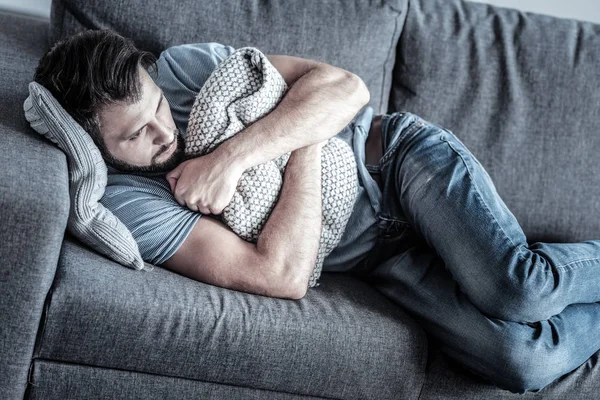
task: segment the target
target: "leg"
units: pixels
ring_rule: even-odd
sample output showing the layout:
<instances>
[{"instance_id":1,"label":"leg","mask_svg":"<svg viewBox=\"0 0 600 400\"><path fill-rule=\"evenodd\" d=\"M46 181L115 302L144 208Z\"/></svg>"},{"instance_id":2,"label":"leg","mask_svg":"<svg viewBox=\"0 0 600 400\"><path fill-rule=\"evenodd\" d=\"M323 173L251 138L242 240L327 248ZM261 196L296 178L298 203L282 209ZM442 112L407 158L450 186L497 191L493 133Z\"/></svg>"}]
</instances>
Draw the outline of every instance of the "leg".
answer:
<instances>
[{"instance_id":1,"label":"leg","mask_svg":"<svg viewBox=\"0 0 600 400\"><path fill-rule=\"evenodd\" d=\"M410 113L384 115L382 132L386 150L379 164L384 182L382 216L386 213L405 219L444 261L447 268L462 290L477 307L490 316L515 321L541 321L559 313L568 305L575 303L591 303L600 301L600 240L592 240L576 243L536 243L529 245L518 222L499 196L491 179L480 163L453 133Z\"/></svg>"},{"instance_id":2,"label":"leg","mask_svg":"<svg viewBox=\"0 0 600 400\"><path fill-rule=\"evenodd\" d=\"M445 353L478 375L502 388L514 392L537 391L587 361L600 347L600 303L570 305L561 313L543 322L529 323L508 322L488 317L475 307L458 288L440 258L413 232L406 231L395 243L390 241L390 247L400 243L405 250L373 268L365 280L373 285L385 295L411 313L429 335L439 341Z\"/></svg>"}]
</instances>

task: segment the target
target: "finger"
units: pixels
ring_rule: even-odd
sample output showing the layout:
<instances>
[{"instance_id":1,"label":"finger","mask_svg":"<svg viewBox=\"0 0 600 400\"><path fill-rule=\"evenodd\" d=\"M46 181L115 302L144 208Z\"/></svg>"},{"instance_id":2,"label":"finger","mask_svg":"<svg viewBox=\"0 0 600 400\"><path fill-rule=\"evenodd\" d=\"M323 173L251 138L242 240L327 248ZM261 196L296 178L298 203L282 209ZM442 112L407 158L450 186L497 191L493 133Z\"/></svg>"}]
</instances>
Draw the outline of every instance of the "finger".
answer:
<instances>
[{"instance_id":1,"label":"finger","mask_svg":"<svg viewBox=\"0 0 600 400\"><path fill-rule=\"evenodd\" d=\"M177 179L173 177L167 177L167 180L170 186L171 192L174 193L175 193L176 183L177 183Z\"/></svg>"},{"instance_id":2,"label":"finger","mask_svg":"<svg viewBox=\"0 0 600 400\"><path fill-rule=\"evenodd\" d=\"M166 178L170 186L172 192L174 193L176 188L177 182L179 178L180 175L179 174L175 174L173 175L167 175Z\"/></svg>"},{"instance_id":3,"label":"finger","mask_svg":"<svg viewBox=\"0 0 600 400\"><path fill-rule=\"evenodd\" d=\"M189 203L189 204L186 203L187 208L191 210L192 211L198 212L199 210L197 205L193 203Z\"/></svg>"},{"instance_id":4,"label":"finger","mask_svg":"<svg viewBox=\"0 0 600 400\"><path fill-rule=\"evenodd\" d=\"M180 176L182 171L181 164L177 167L166 175L166 178L169 183L172 192L175 190L176 184Z\"/></svg>"},{"instance_id":5,"label":"finger","mask_svg":"<svg viewBox=\"0 0 600 400\"><path fill-rule=\"evenodd\" d=\"M211 210L212 210L214 215L220 215L223 211L226 205L220 204L212 207Z\"/></svg>"},{"instance_id":6,"label":"finger","mask_svg":"<svg viewBox=\"0 0 600 400\"><path fill-rule=\"evenodd\" d=\"M198 212L200 212L204 214L212 214L212 213L209 207L204 206L196 205Z\"/></svg>"},{"instance_id":7,"label":"finger","mask_svg":"<svg viewBox=\"0 0 600 400\"><path fill-rule=\"evenodd\" d=\"M178 178L181 173L181 169L182 164L180 164L172 170L167 174L166 173L166 178L169 179L173 177Z\"/></svg>"}]
</instances>

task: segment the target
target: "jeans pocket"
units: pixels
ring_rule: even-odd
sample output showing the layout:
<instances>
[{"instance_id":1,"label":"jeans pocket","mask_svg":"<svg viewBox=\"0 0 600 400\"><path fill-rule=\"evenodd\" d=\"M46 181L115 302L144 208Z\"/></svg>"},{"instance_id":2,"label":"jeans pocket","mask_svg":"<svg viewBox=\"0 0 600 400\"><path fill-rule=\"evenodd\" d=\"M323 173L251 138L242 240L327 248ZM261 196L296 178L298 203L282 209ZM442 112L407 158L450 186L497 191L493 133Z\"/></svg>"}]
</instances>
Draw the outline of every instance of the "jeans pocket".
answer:
<instances>
[{"instance_id":1,"label":"jeans pocket","mask_svg":"<svg viewBox=\"0 0 600 400\"><path fill-rule=\"evenodd\" d=\"M383 138L384 144L383 154L379 163L380 169L383 169L386 164L393 158L401 143L411 136L420 128L428 124L428 122L414 114L402 112L404 113L394 113L384 127L381 128L385 130Z\"/></svg>"},{"instance_id":2,"label":"jeans pocket","mask_svg":"<svg viewBox=\"0 0 600 400\"><path fill-rule=\"evenodd\" d=\"M402 236L406 230L410 225L408 222L402 221L392 217L387 216L382 213L379 217L379 226L380 233L377 239L384 241L393 240L400 236Z\"/></svg>"}]
</instances>

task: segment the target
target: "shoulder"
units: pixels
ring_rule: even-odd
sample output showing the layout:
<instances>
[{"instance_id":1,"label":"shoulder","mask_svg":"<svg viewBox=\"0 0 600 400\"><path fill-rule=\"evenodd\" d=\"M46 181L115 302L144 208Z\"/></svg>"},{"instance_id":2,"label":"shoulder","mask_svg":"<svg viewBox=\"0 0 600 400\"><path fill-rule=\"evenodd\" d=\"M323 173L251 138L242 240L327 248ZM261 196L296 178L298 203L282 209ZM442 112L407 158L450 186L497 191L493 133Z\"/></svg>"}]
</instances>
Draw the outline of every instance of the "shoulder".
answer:
<instances>
[{"instance_id":1,"label":"shoulder","mask_svg":"<svg viewBox=\"0 0 600 400\"><path fill-rule=\"evenodd\" d=\"M167 181L163 178L149 178L141 176L126 174L109 175L109 180L100 203L116 216L129 230L136 241L141 254L144 260L157 265L161 264L173 255L182 244L202 215L178 204L171 192Z\"/></svg>"},{"instance_id":2,"label":"shoulder","mask_svg":"<svg viewBox=\"0 0 600 400\"><path fill-rule=\"evenodd\" d=\"M169 62L180 63L186 63L195 62L199 60L206 62L210 62L217 64L226 58L235 51L234 47L215 42L206 42L204 43L198 43L182 44L169 47L161 53L159 59L162 58Z\"/></svg>"},{"instance_id":3,"label":"shoulder","mask_svg":"<svg viewBox=\"0 0 600 400\"><path fill-rule=\"evenodd\" d=\"M112 174L108 174L108 178L104 196L106 198L116 197L125 195L140 196L144 193L169 200L174 198L170 191L170 187L167 180L163 176L149 177L139 175L123 173L116 173Z\"/></svg>"},{"instance_id":4,"label":"shoulder","mask_svg":"<svg viewBox=\"0 0 600 400\"><path fill-rule=\"evenodd\" d=\"M162 52L156 64L157 68L156 73L151 75L155 82L162 90L169 103L174 120L183 135L185 134L190 113L196 96L213 71L217 68L220 63L235 51L234 47L214 42L176 45L168 48Z\"/></svg>"},{"instance_id":5,"label":"shoulder","mask_svg":"<svg viewBox=\"0 0 600 400\"><path fill-rule=\"evenodd\" d=\"M176 45L168 48L161 53L157 62L157 76L158 80L175 79L190 89L195 90L199 90L212 71L225 59L235 51L233 47L215 42L208 42L206 43L197 43Z\"/></svg>"}]
</instances>

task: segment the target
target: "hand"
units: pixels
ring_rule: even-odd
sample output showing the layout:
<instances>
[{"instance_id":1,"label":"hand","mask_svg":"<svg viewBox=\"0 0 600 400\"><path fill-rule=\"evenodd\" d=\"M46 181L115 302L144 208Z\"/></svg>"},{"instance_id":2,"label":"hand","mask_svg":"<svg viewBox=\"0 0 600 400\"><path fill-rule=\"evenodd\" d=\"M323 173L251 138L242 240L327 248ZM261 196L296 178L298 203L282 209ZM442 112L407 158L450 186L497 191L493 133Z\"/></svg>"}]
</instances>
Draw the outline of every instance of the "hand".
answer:
<instances>
[{"instance_id":1,"label":"hand","mask_svg":"<svg viewBox=\"0 0 600 400\"><path fill-rule=\"evenodd\" d=\"M232 162L225 157L218 157L214 151L206 155L191 159L183 162L165 176L177 202L183 206L187 206L190 210L200 212L204 214L221 214L224 208L231 202L239 180L244 170L238 163Z\"/></svg>"}]
</instances>

